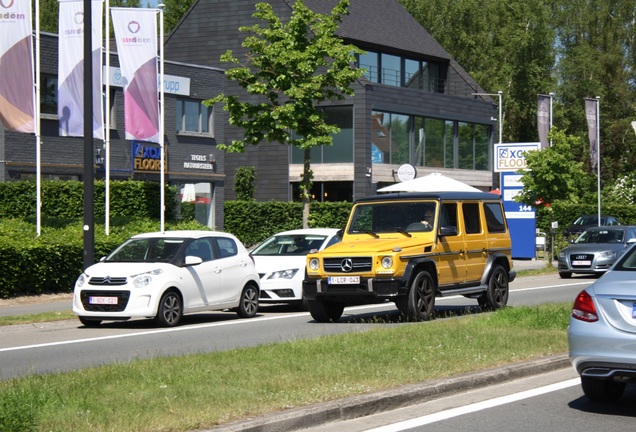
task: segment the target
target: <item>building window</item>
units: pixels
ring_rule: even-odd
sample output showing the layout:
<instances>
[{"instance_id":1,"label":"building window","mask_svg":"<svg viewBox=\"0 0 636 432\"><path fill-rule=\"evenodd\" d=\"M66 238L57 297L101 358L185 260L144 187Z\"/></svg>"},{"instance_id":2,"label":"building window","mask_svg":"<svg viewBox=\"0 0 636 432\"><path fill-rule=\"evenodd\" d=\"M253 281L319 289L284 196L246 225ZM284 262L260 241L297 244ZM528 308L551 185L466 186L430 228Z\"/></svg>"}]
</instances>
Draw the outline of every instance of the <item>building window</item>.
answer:
<instances>
[{"instance_id":1,"label":"building window","mask_svg":"<svg viewBox=\"0 0 636 432\"><path fill-rule=\"evenodd\" d=\"M341 131L332 136L332 146L325 146L315 147L311 149L311 163L349 163L353 162L353 108L350 106L341 106L337 107L328 107L324 109L326 116L326 123L333 125L337 125ZM300 164L304 163L304 150L292 147L292 163L296 164Z\"/></svg>"},{"instance_id":2,"label":"building window","mask_svg":"<svg viewBox=\"0 0 636 432\"><path fill-rule=\"evenodd\" d=\"M437 63L418 60L385 53L380 53L369 51L365 54L358 55L358 67L365 70L365 78L372 82L401 87L406 87L420 90L444 93L444 78L440 76L441 69Z\"/></svg>"},{"instance_id":3,"label":"building window","mask_svg":"<svg viewBox=\"0 0 636 432\"><path fill-rule=\"evenodd\" d=\"M178 98L176 101L176 129L177 133L210 134L213 129L213 119L212 115L213 111L213 107L207 107L199 100L184 99Z\"/></svg>"},{"instance_id":4,"label":"building window","mask_svg":"<svg viewBox=\"0 0 636 432\"><path fill-rule=\"evenodd\" d=\"M41 114L53 115L57 116L58 86L58 81L57 76L43 74L41 77L40 106Z\"/></svg>"},{"instance_id":5,"label":"building window","mask_svg":"<svg viewBox=\"0 0 636 432\"><path fill-rule=\"evenodd\" d=\"M397 114L377 111L373 111L372 116L372 164L388 164L399 165L407 163L417 166L440 168L479 170L488 170L491 126L480 124Z\"/></svg>"}]
</instances>

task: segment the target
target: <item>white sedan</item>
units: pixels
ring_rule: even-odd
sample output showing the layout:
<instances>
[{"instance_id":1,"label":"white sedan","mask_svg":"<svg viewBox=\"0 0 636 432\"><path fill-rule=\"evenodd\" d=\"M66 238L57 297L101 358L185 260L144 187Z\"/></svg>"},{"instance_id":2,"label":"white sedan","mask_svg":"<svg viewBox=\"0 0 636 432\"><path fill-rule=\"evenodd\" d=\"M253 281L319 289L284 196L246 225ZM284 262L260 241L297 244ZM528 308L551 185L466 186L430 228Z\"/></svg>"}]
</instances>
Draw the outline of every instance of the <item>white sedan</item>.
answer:
<instances>
[{"instance_id":1,"label":"white sedan","mask_svg":"<svg viewBox=\"0 0 636 432\"><path fill-rule=\"evenodd\" d=\"M87 268L77 279L74 290L73 311L85 326L96 326L105 320L127 320L134 317L153 318L161 326L174 326L179 323L183 314L204 311L230 309L236 311L240 317L252 317L257 314L259 303L259 279L253 260L241 242L231 234L211 231L168 231L135 235L125 242L103 260Z\"/></svg>"},{"instance_id":2,"label":"white sedan","mask_svg":"<svg viewBox=\"0 0 636 432\"><path fill-rule=\"evenodd\" d=\"M302 283L305 277L306 255L311 251L321 251L342 239L338 236L339 230L330 228L309 228L282 232L270 237L253 250L251 254L255 261L257 270L261 281L260 285L261 289L260 303L279 303L302 304Z\"/></svg>"}]
</instances>

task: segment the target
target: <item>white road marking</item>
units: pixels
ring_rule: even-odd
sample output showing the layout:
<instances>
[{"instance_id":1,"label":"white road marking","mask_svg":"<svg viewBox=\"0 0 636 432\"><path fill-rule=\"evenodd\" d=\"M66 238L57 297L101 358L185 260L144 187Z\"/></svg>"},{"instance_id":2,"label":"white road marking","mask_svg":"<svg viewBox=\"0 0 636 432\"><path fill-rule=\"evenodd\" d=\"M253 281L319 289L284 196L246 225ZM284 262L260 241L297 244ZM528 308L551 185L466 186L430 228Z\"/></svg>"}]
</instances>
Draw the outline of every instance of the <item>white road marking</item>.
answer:
<instances>
[{"instance_id":1,"label":"white road marking","mask_svg":"<svg viewBox=\"0 0 636 432\"><path fill-rule=\"evenodd\" d=\"M576 378L534 389L492 399L465 406L447 410L432 414L380 427L367 430L364 432L397 432L430 424L436 422L487 409L533 397L552 392L571 387L580 384L580 378Z\"/></svg>"}]
</instances>

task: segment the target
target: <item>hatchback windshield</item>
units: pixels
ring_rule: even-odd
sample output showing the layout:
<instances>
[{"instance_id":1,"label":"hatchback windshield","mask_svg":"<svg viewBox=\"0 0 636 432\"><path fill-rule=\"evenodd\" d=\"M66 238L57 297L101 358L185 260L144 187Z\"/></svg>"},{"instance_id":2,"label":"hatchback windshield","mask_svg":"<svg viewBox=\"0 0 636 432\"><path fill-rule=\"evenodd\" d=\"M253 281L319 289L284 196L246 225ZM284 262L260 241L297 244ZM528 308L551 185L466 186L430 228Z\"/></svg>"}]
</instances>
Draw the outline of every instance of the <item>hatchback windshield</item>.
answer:
<instances>
[{"instance_id":1,"label":"hatchback windshield","mask_svg":"<svg viewBox=\"0 0 636 432\"><path fill-rule=\"evenodd\" d=\"M185 239L181 238L144 238L142 239L130 239L119 247L104 260L107 262L168 262L174 258Z\"/></svg>"},{"instance_id":2,"label":"hatchback windshield","mask_svg":"<svg viewBox=\"0 0 636 432\"><path fill-rule=\"evenodd\" d=\"M579 238L574 242L578 244L587 243L623 243L624 239L625 231L619 230L587 230L581 234Z\"/></svg>"},{"instance_id":3,"label":"hatchback windshield","mask_svg":"<svg viewBox=\"0 0 636 432\"><path fill-rule=\"evenodd\" d=\"M307 255L312 249L319 250L325 239L327 237L323 235L283 235L271 237L253 251L251 255L258 256L295 255Z\"/></svg>"}]
</instances>

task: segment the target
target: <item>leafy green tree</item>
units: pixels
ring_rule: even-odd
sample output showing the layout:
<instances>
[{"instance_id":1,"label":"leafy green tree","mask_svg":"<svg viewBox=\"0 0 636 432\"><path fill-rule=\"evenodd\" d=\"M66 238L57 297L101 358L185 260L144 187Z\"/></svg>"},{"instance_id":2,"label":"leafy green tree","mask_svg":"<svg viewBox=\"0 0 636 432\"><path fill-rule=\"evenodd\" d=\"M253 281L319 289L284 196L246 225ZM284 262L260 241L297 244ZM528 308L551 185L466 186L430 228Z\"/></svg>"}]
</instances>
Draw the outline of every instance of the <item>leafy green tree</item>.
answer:
<instances>
[{"instance_id":1,"label":"leafy green tree","mask_svg":"<svg viewBox=\"0 0 636 432\"><path fill-rule=\"evenodd\" d=\"M566 135L563 131L553 130L550 136L552 140L552 146L543 150L531 151L526 153L527 170L521 171L522 176L523 190L516 196L516 201L529 205L541 207L559 200L566 200L572 202L579 202L582 191L590 189L590 176L583 170L582 163L574 160L570 156L572 148L579 145L580 138Z\"/></svg>"},{"instance_id":2,"label":"leafy green tree","mask_svg":"<svg viewBox=\"0 0 636 432\"><path fill-rule=\"evenodd\" d=\"M262 142L276 142L294 146L304 151L304 166L300 188L303 205L303 226L308 227L310 195L313 175L310 166L310 152L313 147L332 144L332 136L339 131L338 126L326 124L326 116L318 104L327 100L342 100L347 95L353 95L352 82L361 77L364 71L353 67L355 60L354 54L363 52L356 47L346 44L334 34L349 8L349 0L340 0L330 14L314 13L299 0L294 3L290 19L285 24L275 14L271 5L267 3L257 3L254 17L266 22L266 26L257 25L239 28L243 31L251 33L241 45L248 50L244 65L229 50L221 56L221 61L239 66L226 70L226 77L234 81L250 95L258 96L258 101L254 103L242 101L240 96L222 94L204 102L208 106L218 103L224 103L224 108L229 114L229 123L243 129L245 138L220 147L231 152L244 152L246 145L257 145Z\"/></svg>"},{"instance_id":3,"label":"leafy green tree","mask_svg":"<svg viewBox=\"0 0 636 432\"><path fill-rule=\"evenodd\" d=\"M166 34L172 31L177 25L195 1L196 0L165 0L161 2L165 5L164 14L164 26Z\"/></svg>"},{"instance_id":4,"label":"leafy green tree","mask_svg":"<svg viewBox=\"0 0 636 432\"><path fill-rule=\"evenodd\" d=\"M234 188L237 200L250 201L254 201L254 183L256 176L255 167L251 166L243 166L237 168L234 180Z\"/></svg>"}]
</instances>

